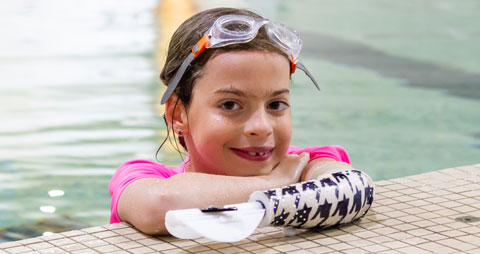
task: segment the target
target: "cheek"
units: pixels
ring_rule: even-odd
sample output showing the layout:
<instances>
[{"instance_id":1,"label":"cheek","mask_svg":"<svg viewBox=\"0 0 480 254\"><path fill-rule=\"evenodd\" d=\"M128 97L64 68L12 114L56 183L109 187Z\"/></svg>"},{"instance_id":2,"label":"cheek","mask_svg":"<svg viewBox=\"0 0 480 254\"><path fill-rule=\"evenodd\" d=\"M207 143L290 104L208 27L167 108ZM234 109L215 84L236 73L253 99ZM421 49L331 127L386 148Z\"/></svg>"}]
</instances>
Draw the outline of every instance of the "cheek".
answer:
<instances>
[{"instance_id":1,"label":"cheek","mask_svg":"<svg viewBox=\"0 0 480 254\"><path fill-rule=\"evenodd\" d=\"M191 126L192 130L191 136L196 146L201 147L207 148L207 147L211 148L219 145L219 143L225 142L228 138L233 132L228 122L223 117L213 114L207 114L202 114L202 119L194 119L197 121L191 122Z\"/></svg>"}]
</instances>

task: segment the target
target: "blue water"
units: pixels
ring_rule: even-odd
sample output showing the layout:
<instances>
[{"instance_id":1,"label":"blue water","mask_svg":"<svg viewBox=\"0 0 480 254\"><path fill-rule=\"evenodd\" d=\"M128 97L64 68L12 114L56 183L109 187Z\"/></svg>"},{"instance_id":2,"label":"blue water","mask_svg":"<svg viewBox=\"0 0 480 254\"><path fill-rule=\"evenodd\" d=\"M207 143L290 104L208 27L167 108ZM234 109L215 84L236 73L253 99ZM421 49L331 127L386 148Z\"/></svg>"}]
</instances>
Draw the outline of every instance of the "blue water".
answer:
<instances>
[{"instance_id":1,"label":"blue water","mask_svg":"<svg viewBox=\"0 0 480 254\"><path fill-rule=\"evenodd\" d=\"M81 1L65 0L23 1L7 0L0 7L0 182L0 228L23 228L44 221L54 221L53 229L72 223L79 226L107 224L109 216L108 182L119 164L133 158L155 159L155 153L166 133L158 104L163 88L158 79L159 64L164 60L160 31L168 21L154 14L158 1ZM386 179L457 166L480 163L480 27L479 4L475 1L428 1L418 2L346 1L278 1L225 1L220 4L253 9L272 19L281 21L296 29L304 38L305 44L301 58L321 84L321 93L316 92L301 72L293 76L292 94L294 134L292 143L299 146L337 144L346 147L354 167L364 170L376 180ZM178 163L181 157L168 145L157 158L168 164ZM193 1L198 10L220 5L212 1ZM49 230L39 228L32 236Z\"/></svg>"}]
</instances>

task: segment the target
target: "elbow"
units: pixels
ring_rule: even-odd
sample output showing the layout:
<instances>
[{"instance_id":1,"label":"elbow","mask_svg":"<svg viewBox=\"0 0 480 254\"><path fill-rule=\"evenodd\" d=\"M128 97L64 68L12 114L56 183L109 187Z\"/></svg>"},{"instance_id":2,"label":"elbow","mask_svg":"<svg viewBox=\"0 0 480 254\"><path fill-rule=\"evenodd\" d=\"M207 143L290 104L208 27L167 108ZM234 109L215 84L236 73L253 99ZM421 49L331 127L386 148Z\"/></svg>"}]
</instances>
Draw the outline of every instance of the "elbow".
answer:
<instances>
[{"instance_id":1,"label":"elbow","mask_svg":"<svg viewBox=\"0 0 480 254\"><path fill-rule=\"evenodd\" d=\"M131 220L133 225L139 230L144 233L150 235L167 235L169 234L165 226L165 215L172 203L172 198L168 195L161 193L156 193L148 200L149 204L144 205L144 209L139 210L135 219Z\"/></svg>"}]
</instances>

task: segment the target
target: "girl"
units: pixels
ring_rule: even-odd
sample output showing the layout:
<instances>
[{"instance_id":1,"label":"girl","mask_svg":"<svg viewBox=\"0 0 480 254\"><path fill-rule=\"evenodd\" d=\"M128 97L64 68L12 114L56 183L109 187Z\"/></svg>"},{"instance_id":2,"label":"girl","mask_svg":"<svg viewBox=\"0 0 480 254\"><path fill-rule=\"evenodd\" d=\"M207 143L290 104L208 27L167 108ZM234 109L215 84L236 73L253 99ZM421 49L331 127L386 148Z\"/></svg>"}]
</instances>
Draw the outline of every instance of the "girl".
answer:
<instances>
[{"instance_id":1,"label":"girl","mask_svg":"<svg viewBox=\"0 0 480 254\"><path fill-rule=\"evenodd\" d=\"M219 8L203 11L186 20L172 36L165 65L161 73L161 80L168 86L161 103L166 103L165 116L167 123L189 155L181 165L173 167L145 160L135 160L124 163L115 173L109 185L109 190L112 196L111 207L111 223L126 221L147 234L167 234L164 223L167 210L193 208L202 208L212 205L220 206L248 201L249 194L255 191L279 187L310 179L333 169L348 168L349 159L344 149L338 146L312 147L301 149L289 145L292 133L289 96L290 75L298 68L308 72L298 61L302 41L293 31L280 24L265 20L257 14L243 9Z\"/></svg>"}]
</instances>

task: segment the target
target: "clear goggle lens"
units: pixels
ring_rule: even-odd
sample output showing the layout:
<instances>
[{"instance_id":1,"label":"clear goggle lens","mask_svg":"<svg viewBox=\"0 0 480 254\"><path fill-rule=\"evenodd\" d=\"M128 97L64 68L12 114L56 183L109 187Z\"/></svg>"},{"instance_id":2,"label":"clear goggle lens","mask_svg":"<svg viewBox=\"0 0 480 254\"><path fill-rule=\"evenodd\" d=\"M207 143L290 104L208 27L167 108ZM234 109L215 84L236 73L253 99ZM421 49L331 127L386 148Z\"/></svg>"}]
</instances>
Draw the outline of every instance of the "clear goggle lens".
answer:
<instances>
[{"instance_id":1,"label":"clear goggle lens","mask_svg":"<svg viewBox=\"0 0 480 254\"><path fill-rule=\"evenodd\" d=\"M245 43L250 41L255 38L260 28L261 27L266 24L267 33L271 40L275 42L287 55L291 55L293 57L292 61L297 62L302 45L301 38L294 31L279 23L263 19L256 19L250 16L232 15L226 15L217 19L212 27L208 32L210 39L210 43L209 47L214 48L239 43Z\"/></svg>"}]
</instances>

